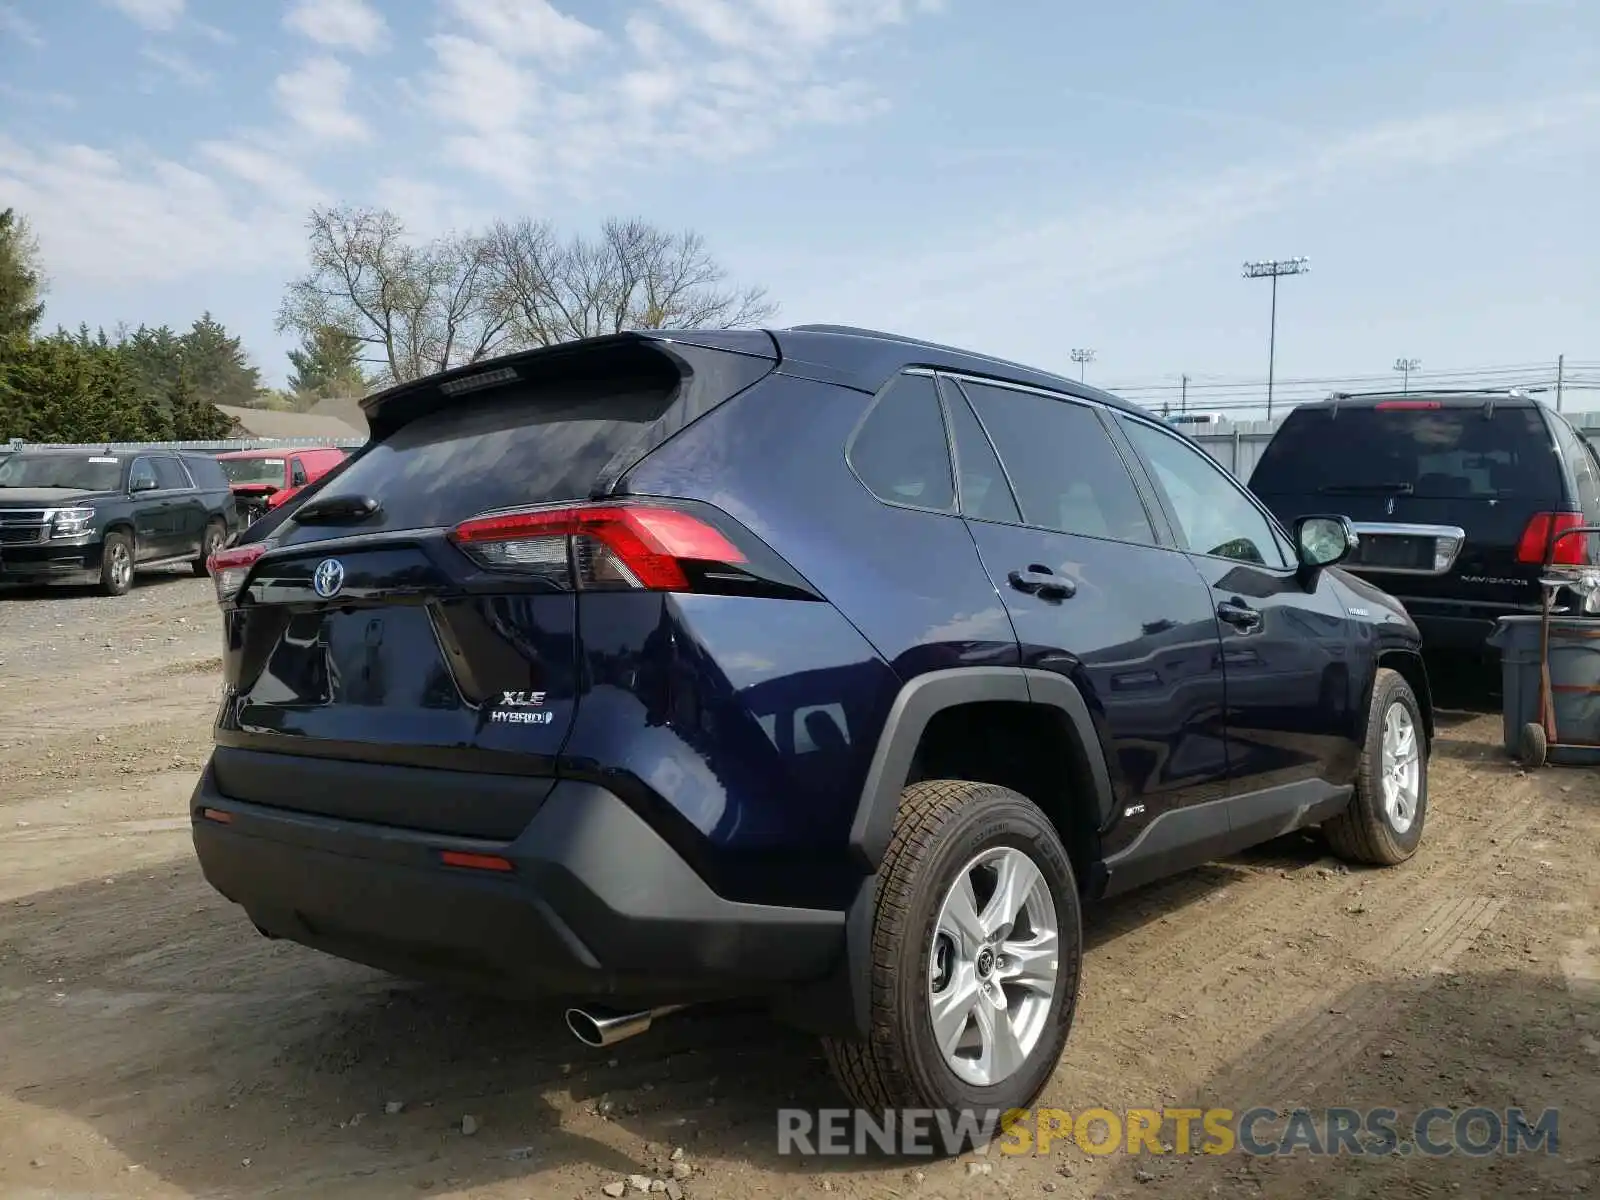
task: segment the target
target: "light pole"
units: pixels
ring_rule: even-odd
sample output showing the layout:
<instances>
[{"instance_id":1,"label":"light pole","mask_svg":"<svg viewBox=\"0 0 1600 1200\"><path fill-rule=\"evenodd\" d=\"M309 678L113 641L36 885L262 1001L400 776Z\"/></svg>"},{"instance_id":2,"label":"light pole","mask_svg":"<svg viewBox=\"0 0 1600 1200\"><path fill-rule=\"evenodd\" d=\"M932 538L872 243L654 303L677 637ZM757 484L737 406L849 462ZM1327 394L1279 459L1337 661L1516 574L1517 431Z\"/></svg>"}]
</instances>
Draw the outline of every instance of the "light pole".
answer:
<instances>
[{"instance_id":1,"label":"light pole","mask_svg":"<svg viewBox=\"0 0 1600 1200\"><path fill-rule=\"evenodd\" d=\"M1245 278L1269 277L1272 282L1271 322L1269 336L1269 372L1267 406L1267 420L1271 422L1272 414L1275 361L1275 338L1277 281L1280 276L1308 273L1308 260L1304 257L1283 260L1264 260L1244 263L1243 274Z\"/></svg>"},{"instance_id":2,"label":"light pole","mask_svg":"<svg viewBox=\"0 0 1600 1200\"><path fill-rule=\"evenodd\" d=\"M1086 365L1094 360L1096 353L1093 349L1075 348L1070 351L1071 360L1080 365L1080 382L1085 378L1086 370Z\"/></svg>"},{"instance_id":3,"label":"light pole","mask_svg":"<svg viewBox=\"0 0 1600 1200\"><path fill-rule=\"evenodd\" d=\"M1398 358L1392 366L1395 371L1402 373L1403 381L1403 394L1408 394L1409 384L1409 374L1418 369L1421 364L1420 360L1415 358Z\"/></svg>"}]
</instances>

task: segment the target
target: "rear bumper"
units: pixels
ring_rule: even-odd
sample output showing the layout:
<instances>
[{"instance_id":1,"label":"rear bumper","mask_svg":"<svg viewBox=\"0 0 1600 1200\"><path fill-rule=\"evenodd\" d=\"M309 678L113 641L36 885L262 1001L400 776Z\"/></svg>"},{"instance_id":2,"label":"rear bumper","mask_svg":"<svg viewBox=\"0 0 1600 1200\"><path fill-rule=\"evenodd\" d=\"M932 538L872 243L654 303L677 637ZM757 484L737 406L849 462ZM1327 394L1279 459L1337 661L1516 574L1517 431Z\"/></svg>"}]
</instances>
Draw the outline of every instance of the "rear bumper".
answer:
<instances>
[{"instance_id":1,"label":"rear bumper","mask_svg":"<svg viewBox=\"0 0 1600 1200\"><path fill-rule=\"evenodd\" d=\"M775 994L829 975L844 948L844 913L743 904L719 897L627 804L599 786L571 781L558 782L521 834L509 843L457 838L242 803L221 795L209 763L193 794L193 840L205 878L220 894L243 907L262 932L396 974L517 992L655 1004ZM446 849L501 856L514 866L509 872L445 866L438 856ZM206 808L227 815L226 824L201 814Z\"/></svg>"},{"instance_id":2,"label":"rear bumper","mask_svg":"<svg viewBox=\"0 0 1600 1200\"><path fill-rule=\"evenodd\" d=\"M1528 615L1539 611L1538 606L1495 605L1434 599L1413 598L1401 596L1399 598L1421 634L1423 651L1442 650L1494 653L1493 649L1485 644L1502 616Z\"/></svg>"}]
</instances>

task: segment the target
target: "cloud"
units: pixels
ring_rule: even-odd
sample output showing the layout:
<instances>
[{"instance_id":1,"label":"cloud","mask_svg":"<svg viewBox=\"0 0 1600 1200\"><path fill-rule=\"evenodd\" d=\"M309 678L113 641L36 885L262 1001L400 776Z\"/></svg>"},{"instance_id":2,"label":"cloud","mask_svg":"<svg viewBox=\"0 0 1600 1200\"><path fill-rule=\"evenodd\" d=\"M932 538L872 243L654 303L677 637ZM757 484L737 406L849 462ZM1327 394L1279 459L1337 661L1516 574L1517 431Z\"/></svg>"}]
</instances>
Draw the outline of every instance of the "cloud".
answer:
<instances>
[{"instance_id":1,"label":"cloud","mask_svg":"<svg viewBox=\"0 0 1600 1200\"><path fill-rule=\"evenodd\" d=\"M245 188L230 190L210 175L142 151L119 156L84 145L70 143L35 152L0 137L0 193L30 218L53 277L98 286L154 284L217 271L220 263L231 273L279 264L302 252L301 214Z\"/></svg>"},{"instance_id":2,"label":"cloud","mask_svg":"<svg viewBox=\"0 0 1600 1200\"><path fill-rule=\"evenodd\" d=\"M14 38L35 49L44 47L45 41L37 25L11 5L0 5L0 37Z\"/></svg>"},{"instance_id":3,"label":"cloud","mask_svg":"<svg viewBox=\"0 0 1600 1200\"><path fill-rule=\"evenodd\" d=\"M186 56L175 50L147 45L140 48L140 56L159 68L183 85L192 88L208 87L215 77L212 72L195 64Z\"/></svg>"},{"instance_id":4,"label":"cloud","mask_svg":"<svg viewBox=\"0 0 1600 1200\"><path fill-rule=\"evenodd\" d=\"M383 16L364 0L297 0L283 18L286 28L322 45L334 48L345 48L368 54L381 50L387 39L387 27Z\"/></svg>"},{"instance_id":5,"label":"cloud","mask_svg":"<svg viewBox=\"0 0 1600 1200\"><path fill-rule=\"evenodd\" d=\"M1310 141L1282 158L1232 166L1194 178L1156 181L1133 189L1131 195L1156 198L1086 205L1069 214L1022 227L969 235L960 249L917 255L888 263L869 277L858 276L852 290L869 305L884 297L877 319L899 325L941 324L956 330L966 312L1046 306L1117 290L1149 279L1156 271L1242 227L1334 189L1358 189L1377 184L1392 187L1409 174L1435 172L1511 152L1575 153L1577 146L1595 140L1600 114L1600 91L1584 91L1500 106L1464 109L1392 120Z\"/></svg>"},{"instance_id":6,"label":"cloud","mask_svg":"<svg viewBox=\"0 0 1600 1200\"><path fill-rule=\"evenodd\" d=\"M362 118L346 107L352 72L348 66L336 59L324 56L311 59L298 68L277 77L273 86L278 105L299 129L316 141L324 143L361 142L371 137L370 130Z\"/></svg>"},{"instance_id":7,"label":"cloud","mask_svg":"<svg viewBox=\"0 0 1600 1200\"><path fill-rule=\"evenodd\" d=\"M35 106L42 105L63 110L70 110L76 108L77 100L69 94L57 91L43 91L24 88L0 80L0 94L18 102Z\"/></svg>"},{"instance_id":8,"label":"cloud","mask_svg":"<svg viewBox=\"0 0 1600 1200\"><path fill-rule=\"evenodd\" d=\"M445 15L464 27L472 36L509 54L565 62L599 46L605 40L601 32L573 16L560 12L547 0L444 0Z\"/></svg>"},{"instance_id":9,"label":"cloud","mask_svg":"<svg viewBox=\"0 0 1600 1200\"><path fill-rule=\"evenodd\" d=\"M622 169L673 159L724 161L764 150L786 128L859 122L881 113L887 104L869 83L839 71L838 59L878 31L943 7L939 0L646 0L625 19L621 40L614 40L543 0L438 0L446 29L430 41L435 61L423 89L426 106L441 124L447 158L524 198L557 180L572 195ZM581 61L581 79L571 71Z\"/></svg>"},{"instance_id":10,"label":"cloud","mask_svg":"<svg viewBox=\"0 0 1600 1200\"><path fill-rule=\"evenodd\" d=\"M176 27L185 10L185 0L103 0L108 4L145 28L156 31L170 30Z\"/></svg>"},{"instance_id":11,"label":"cloud","mask_svg":"<svg viewBox=\"0 0 1600 1200\"><path fill-rule=\"evenodd\" d=\"M301 212L329 200L327 194L309 179L299 167L272 146L244 137L205 141L198 148L200 153L250 188L252 192L275 201L286 211Z\"/></svg>"}]
</instances>

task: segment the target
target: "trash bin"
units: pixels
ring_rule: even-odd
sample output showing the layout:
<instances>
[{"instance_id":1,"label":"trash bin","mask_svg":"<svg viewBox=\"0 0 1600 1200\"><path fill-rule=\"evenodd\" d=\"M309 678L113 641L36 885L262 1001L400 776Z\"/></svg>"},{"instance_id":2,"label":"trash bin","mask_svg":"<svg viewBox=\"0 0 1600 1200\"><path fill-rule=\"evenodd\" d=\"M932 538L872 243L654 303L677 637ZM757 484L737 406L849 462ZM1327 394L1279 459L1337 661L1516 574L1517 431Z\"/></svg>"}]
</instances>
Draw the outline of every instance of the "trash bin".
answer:
<instances>
[{"instance_id":1,"label":"trash bin","mask_svg":"<svg viewBox=\"0 0 1600 1200\"><path fill-rule=\"evenodd\" d=\"M1548 762L1566 765L1600 765L1600 746L1565 748L1567 743L1600 743L1600 618L1551 616L1548 646L1557 740L1564 748L1550 747ZM1523 727L1538 720L1541 679L1540 660L1541 618L1537 614L1501 617L1487 642L1501 654L1503 738L1506 753L1517 756Z\"/></svg>"}]
</instances>

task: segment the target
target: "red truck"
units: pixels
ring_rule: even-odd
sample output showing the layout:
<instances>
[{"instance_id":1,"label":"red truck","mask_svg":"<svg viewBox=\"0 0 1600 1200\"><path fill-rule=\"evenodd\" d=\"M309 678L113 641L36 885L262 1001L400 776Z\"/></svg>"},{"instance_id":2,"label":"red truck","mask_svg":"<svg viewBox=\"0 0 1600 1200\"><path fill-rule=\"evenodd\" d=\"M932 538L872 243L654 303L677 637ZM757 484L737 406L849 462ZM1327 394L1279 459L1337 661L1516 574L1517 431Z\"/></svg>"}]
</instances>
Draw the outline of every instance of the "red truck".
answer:
<instances>
[{"instance_id":1,"label":"red truck","mask_svg":"<svg viewBox=\"0 0 1600 1200\"><path fill-rule=\"evenodd\" d=\"M248 526L294 494L338 465L347 457L347 451L334 447L310 447L306 448L271 448L227 452L217 455L217 460L229 482L244 524Z\"/></svg>"}]
</instances>

